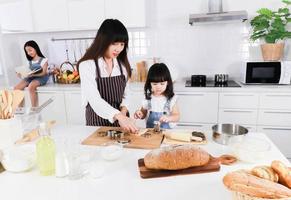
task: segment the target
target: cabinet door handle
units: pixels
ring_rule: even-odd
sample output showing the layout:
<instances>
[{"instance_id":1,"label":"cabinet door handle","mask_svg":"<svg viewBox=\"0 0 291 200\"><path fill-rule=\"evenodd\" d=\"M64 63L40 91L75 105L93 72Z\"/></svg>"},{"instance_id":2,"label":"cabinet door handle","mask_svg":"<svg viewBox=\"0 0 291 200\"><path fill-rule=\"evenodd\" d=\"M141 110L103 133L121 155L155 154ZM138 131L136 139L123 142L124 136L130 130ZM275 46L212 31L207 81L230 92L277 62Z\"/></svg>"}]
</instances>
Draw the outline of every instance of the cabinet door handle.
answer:
<instances>
[{"instance_id":1,"label":"cabinet door handle","mask_svg":"<svg viewBox=\"0 0 291 200\"><path fill-rule=\"evenodd\" d=\"M188 93L182 94L181 93L176 95L181 96L204 96L204 94L186 94Z\"/></svg>"},{"instance_id":2,"label":"cabinet door handle","mask_svg":"<svg viewBox=\"0 0 291 200\"><path fill-rule=\"evenodd\" d=\"M246 96L255 96L251 94L225 94L222 96L235 96L239 97Z\"/></svg>"},{"instance_id":3,"label":"cabinet door handle","mask_svg":"<svg viewBox=\"0 0 291 200\"><path fill-rule=\"evenodd\" d=\"M291 95L285 94L280 94L282 95L278 94L274 94L272 95L265 95L268 97L291 97Z\"/></svg>"},{"instance_id":4,"label":"cabinet door handle","mask_svg":"<svg viewBox=\"0 0 291 200\"><path fill-rule=\"evenodd\" d=\"M275 114L291 114L291 112L279 111L264 111L264 113Z\"/></svg>"},{"instance_id":5,"label":"cabinet door handle","mask_svg":"<svg viewBox=\"0 0 291 200\"><path fill-rule=\"evenodd\" d=\"M263 130L284 130L291 131L291 128L263 128Z\"/></svg>"},{"instance_id":6,"label":"cabinet door handle","mask_svg":"<svg viewBox=\"0 0 291 200\"><path fill-rule=\"evenodd\" d=\"M191 124L177 124L177 126L191 127L203 127L203 125Z\"/></svg>"},{"instance_id":7,"label":"cabinet door handle","mask_svg":"<svg viewBox=\"0 0 291 200\"><path fill-rule=\"evenodd\" d=\"M238 110L225 110L222 112L235 113L251 113L254 111L250 111Z\"/></svg>"}]
</instances>

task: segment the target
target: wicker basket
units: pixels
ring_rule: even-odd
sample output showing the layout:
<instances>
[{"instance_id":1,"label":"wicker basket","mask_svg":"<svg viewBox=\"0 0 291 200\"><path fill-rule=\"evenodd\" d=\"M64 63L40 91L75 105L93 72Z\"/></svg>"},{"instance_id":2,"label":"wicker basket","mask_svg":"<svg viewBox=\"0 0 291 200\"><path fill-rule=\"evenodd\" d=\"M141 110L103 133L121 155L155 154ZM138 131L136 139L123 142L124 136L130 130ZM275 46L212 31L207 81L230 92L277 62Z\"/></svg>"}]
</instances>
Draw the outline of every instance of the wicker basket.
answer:
<instances>
[{"instance_id":1,"label":"wicker basket","mask_svg":"<svg viewBox=\"0 0 291 200\"><path fill-rule=\"evenodd\" d=\"M274 199L264 198L253 197L239 192L232 191L232 199L235 200L291 200L291 197L287 198Z\"/></svg>"},{"instance_id":2,"label":"wicker basket","mask_svg":"<svg viewBox=\"0 0 291 200\"><path fill-rule=\"evenodd\" d=\"M80 82L80 78L79 74L73 77L73 76L70 77L71 73L72 75L74 71L77 71L73 68L75 67L68 61L62 63L60 67L60 72L55 78L56 82L62 84L73 84L78 83ZM64 69L64 66L70 66L71 68L70 70L66 69ZM65 77L64 74L67 74Z\"/></svg>"}]
</instances>

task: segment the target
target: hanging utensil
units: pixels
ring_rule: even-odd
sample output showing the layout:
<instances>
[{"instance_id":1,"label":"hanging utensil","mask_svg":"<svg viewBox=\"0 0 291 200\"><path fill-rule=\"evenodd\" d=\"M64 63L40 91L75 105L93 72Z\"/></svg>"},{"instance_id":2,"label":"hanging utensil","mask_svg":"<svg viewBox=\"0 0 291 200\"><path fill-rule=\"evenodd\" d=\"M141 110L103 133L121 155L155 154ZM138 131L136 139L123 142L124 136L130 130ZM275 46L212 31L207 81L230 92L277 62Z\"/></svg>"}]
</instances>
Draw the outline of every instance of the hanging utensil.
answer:
<instances>
[{"instance_id":1,"label":"hanging utensil","mask_svg":"<svg viewBox=\"0 0 291 200\"><path fill-rule=\"evenodd\" d=\"M74 60L74 64L77 64L76 54L75 49L76 51L76 46L74 41L72 41L73 51Z\"/></svg>"}]
</instances>

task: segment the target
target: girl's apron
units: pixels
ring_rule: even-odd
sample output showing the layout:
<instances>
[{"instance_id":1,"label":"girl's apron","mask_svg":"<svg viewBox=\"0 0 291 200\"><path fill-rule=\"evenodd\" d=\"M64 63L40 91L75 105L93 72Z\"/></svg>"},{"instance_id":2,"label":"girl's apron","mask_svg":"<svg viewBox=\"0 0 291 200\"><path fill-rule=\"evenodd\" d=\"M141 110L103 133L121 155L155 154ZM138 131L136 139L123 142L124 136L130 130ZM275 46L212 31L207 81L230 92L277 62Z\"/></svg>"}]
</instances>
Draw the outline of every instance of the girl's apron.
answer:
<instances>
[{"instance_id":1,"label":"girl's apron","mask_svg":"<svg viewBox=\"0 0 291 200\"><path fill-rule=\"evenodd\" d=\"M119 67L120 69L121 75L117 76L109 77L101 77L100 75L100 71L97 60L95 60L96 70L96 76L97 88L100 94L101 98L102 98L113 107L119 110L120 110L120 106L124 95L124 91L126 86L126 79L124 74L123 73L122 67L119 61L118 62ZM86 107L86 125L91 126L112 126L116 127L120 125L119 124L117 120L113 123L109 122L109 120L102 118L96 114L92 108L89 103L88 103Z\"/></svg>"},{"instance_id":2,"label":"girl's apron","mask_svg":"<svg viewBox=\"0 0 291 200\"><path fill-rule=\"evenodd\" d=\"M32 61L29 61L29 67L31 71L32 71L42 68L41 65L41 63L43 59L41 56L39 60L37 63L32 63Z\"/></svg>"},{"instance_id":3,"label":"girl's apron","mask_svg":"<svg viewBox=\"0 0 291 200\"><path fill-rule=\"evenodd\" d=\"M170 113L170 100L167 100L164 106L163 111L164 112L157 112L151 111L152 107L151 104L151 100L148 100L148 105L149 115L146 124L146 128L154 128L155 124L155 122L159 121L162 115L169 115ZM164 122L160 124L160 128L169 129L170 129L170 127L169 123Z\"/></svg>"}]
</instances>

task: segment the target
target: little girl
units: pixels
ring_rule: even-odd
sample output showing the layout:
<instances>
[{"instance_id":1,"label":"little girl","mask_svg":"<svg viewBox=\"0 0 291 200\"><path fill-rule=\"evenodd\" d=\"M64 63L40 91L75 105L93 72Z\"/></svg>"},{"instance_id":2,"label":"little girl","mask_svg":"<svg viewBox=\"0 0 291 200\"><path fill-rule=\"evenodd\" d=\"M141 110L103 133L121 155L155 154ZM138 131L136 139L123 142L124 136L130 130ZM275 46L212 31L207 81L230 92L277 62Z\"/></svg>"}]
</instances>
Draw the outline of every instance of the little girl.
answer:
<instances>
[{"instance_id":1,"label":"little girl","mask_svg":"<svg viewBox=\"0 0 291 200\"><path fill-rule=\"evenodd\" d=\"M48 60L48 59L44 57L38 45L35 41L31 40L31 41L26 42L24 46L24 51L27 58L29 62L29 66L30 70L35 70L41 68L40 72L36 74L32 74L25 78L20 81L14 88L15 89L23 90L26 86L27 87L30 94L31 101L31 105L32 107L36 107L37 106L37 102L36 89L38 86L45 85L49 79L49 75L47 74ZM20 77L19 73L17 77Z\"/></svg>"},{"instance_id":2,"label":"little girl","mask_svg":"<svg viewBox=\"0 0 291 200\"><path fill-rule=\"evenodd\" d=\"M144 88L145 95L145 99L142 104L142 108L136 111L134 115L135 119L143 119L147 116L146 127L149 128L153 128L156 123L160 122L160 127L167 129L171 128L170 125L171 122L178 122L180 115L177 103L177 98L173 91L173 84L169 69L165 64L161 63L156 63L150 67L147 78Z\"/></svg>"}]
</instances>

